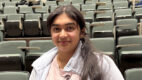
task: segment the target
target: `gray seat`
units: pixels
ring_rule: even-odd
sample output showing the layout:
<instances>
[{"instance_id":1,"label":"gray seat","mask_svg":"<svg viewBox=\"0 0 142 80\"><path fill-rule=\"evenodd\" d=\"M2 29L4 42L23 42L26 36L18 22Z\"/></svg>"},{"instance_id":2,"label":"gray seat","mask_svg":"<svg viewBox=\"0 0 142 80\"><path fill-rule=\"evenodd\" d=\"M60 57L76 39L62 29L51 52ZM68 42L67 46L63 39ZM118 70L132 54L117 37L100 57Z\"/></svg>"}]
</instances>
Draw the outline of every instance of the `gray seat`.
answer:
<instances>
[{"instance_id":1,"label":"gray seat","mask_svg":"<svg viewBox=\"0 0 142 80\"><path fill-rule=\"evenodd\" d=\"M68 0L64 1L66 0L62 1L60 1L59 0L58 5L65 5L70 4L72 3Z\"/></svg>"},{"instance_id":2,"label":"gray seat","mask_svg":"<svg viewBox=\"0 0 142 80\"><path fill-rule=\"evenodd\" d=\"M122 72L123 74L125 70L128 69L138 67L142 67L142 63L141 65L142 59L142 43L141 39L142 41L142 36L123 36L125 37L121 37L118 39L117 52L119 53L117 53L119 57L119 63L120 69Z\"/></svg>"},{"instance_id":3,"label":"gray seat","mask_svg":"<svg viewBox=\"0 0 142 80\"><path fill-rule=\"evenodd\" d=\"M4 27L4 23L1 17L0 22L0 41L3 41L3 35Z\"/></svg>"},{"instance_id":4,"label":"gray seat","mask_svg":"<svg viewBox=\"0 0 142 80\"><path fill-rule=\"evenodd\" d=\"M103 21L99 22L95 22L91 23L91 27L90 31L91 29L91 35L92 33L91 37L114 37L113 31L114 29L114 25L113 21Z\"/></svg>"},{"instance_id":5,"label":"gray seat","mask_svg":"<svg viewBox=\"0 0 142 80\"><path fill-rule=\"evenodd\" d=\"M26 61L26 70L28 70L30 72L32 69L31 65L35 59L36 59L44 53L47 52L49 50L54 47L54 44L52 43L52 40L33 40L29 42L29 47L31 47L32 48L33 47L33 49L30 49L29 52L27 53L26 60L25 60ZM36 48L34 49L34 48Z\"/></svg>"},{"instance_id":6,"label":"gray seat","mask_svg":"<svg viewBox=\"0 0 142 80\"><path fill-rule=\"evenodd\" d=\"M12 7L16 7L16 3L18 2L6 2L4 5L5 7L12 6Z\"/></svg>"},{"instance_id":7,"label":"gray seat","mask_svg":"<svg viewBox=\"0 0 142 80\"><path fill-rule=\"evenodd\" d=\"M97 51L101 51L103 53L112 57L113 59L114 57L114 51L115 51L114 47L115 49L114 45L115 47L114 38L109 37L107 38L92 38L90 39L92 43L92 44L96 49ZM106 45L110 47L103 46Z\"/></svg>"},{"instance_id":8,"label":"gray seat","mask_svg":"<svg viewBox=\"0 0 142 80\"><path fill-rule=\"evenodd\" d=\"M3 4L4 3L0 2L0 14L4 13L3 12Z\"/></svg>"},{"instance_id":9,"label":"gray seat","mask_svg":"<svg viewBox=\"0 0 142 80\"><path fill-rule=\"evenodd\" d=\"M142 68L133 68L131 69L127 69L125 72L125 80L142 80L142 75L141 77L142 72Z\"/></svg>"},{"instance_id":10,"label":"gray seat","mask_svg":"<svg viewBox=\"0 0 142 80\"><path fill-rule=\"evenodd\" d=\"M43 18L41 22L42 34L42 36L46 37L50 37L50 35L51 37L50 32L47 27L47 18L49 14L43 14Z\"/></svg>"},{"instance_id":11,"label":"gray seat","mask_svg":"<svg viewBox=\"0 0 142 80\"><path fill-rule=\"evenodd\" d=\"M128 1L122 1L118 2L114 2L113 5L114 3L114 9L124 9L129 7Z\"/></svg>"},{"instance_id":12,"label":"gray seat","mask_svg":"<svg viewBox=\"0 0 142 80\"><path fill-rule=\"evenodd\" d=\"M24 36L27 37L40 37L41 35L41 26L40 22L41 14L26 14L25 17L25 19L23 23Z\"/></svg>"},{"instance_id":13,"label":"gray seat","mask_svg":"<svg viewBox=\"0 0 142 80\"><path fill-rule=\"evenodd\" d=\"M121 19L132 18L132 10L129 8L125 9L119 9L115 10L115 18L117 19Z\"/></svg>"},{"instance_id":14,"label":"gray seat","mask_svg":"<svg viewBox=\"0 0 142 80\"><path fill-rule=\"evenodd\" d=\"M135 8L135 17L139 19L142 18L142 8Z\"/></svg>"},{"instance_id":15,"label":"gray seat","mask_svg":"<svg viewBox=\"0 0 142 80\"><path fill-rule=\"evenodd\" d=\"M104 3L97 4L97 10L113 10L113 4L112 3L102 2Z\"/></svg>"},{"instance_id":16,"label":"gray seat","mask_svg":"<svg viewBox=\"0 0 142 80\"><path fill-rule=\"evenodd\" d=\"M44 14L49 12L49 7L45 6L40 6L37 8L35 8L35 13L39 13Z\"/></svg>"},{"instance_id":17,"label":"gray seat","mask_svg":"<svg viewBox=\"0 0 142 80\"><path fill-rule=\"evenodd\" d=\"M4 71L0 72L0 80L29 80L29 76L30 76L29 72L23 71Z\"/></svg>"},{"instance_id":18,"label":"gray seat","mask_svg":"<svg viewBox=\"0 0 142 80\"><path fill-rule=\"evenodd\" d=\"M82 13L86 22L90 22L90 23L94 21L94 11L82 11Z\"/></svg>"},{"instance_id":19,"label":"gray seat","mask_svg":"<svg viewBox=\"0 0 142 80\"><path fill-rule=\"evenodd\" d=\"M55 1L46 1L45 6L56 6L57 4L57 2Z\"/></svg>"},{"instance_id":20,"label":"gray seat","mask_svg":"<svg viewBox=\"0 0 142 80\"><path fill-rule=\"evenodd\" d=\"M24 5L26 6L19 6L19 13L22 14L29 14L33 13L33 11L32 7L28 6Z\"/></svg>"},{"instance_id":21,"label":"gray seat","mask_svg":"<svg viewBox=\"0 0 142 80\"><path fill-rule=\"evenodd\" d=\"M137 27L138 23L137 25L137 19L118 19L120 20L116 20L116 26L117 28L116 29L118 38L120 36L125 36L134 35L138 35Z\"/></svg>"},{"instance_id":22,"label":"gray seat","mask_svg":"<svg viewBox=\"0 0 142 80\"><path fill-rule=\"evenodd\" d=\"M71 3L74 4L84 4L84 0L71 0Z\"/></svg>"},{"instance_id":23,"label":"gray seat","mask_svg":"<svg viewBox=\"0 0 142 80\"><path fill-rule=\"evenodd\" d=\"M90 4L95 3L100 1L98 0L85 0L85 4Z\"/></svg>"},{"instance_id":24,"label":"gray seat","mask_svg":"<svg viewBox=\"0 0 142 80\"><path fill-rule=\"evenodd\" d=\"M0 64L1 62L0 67L0 71L6 71L6 70L8 71L21 70L19 71L24 70L24 62L25 56L24 52L23 52L17 47L26 46L26 42L22 40L20 41L4 41L0 42Z\"/></svg>"},{"instance_id":25,"label":"gray seat","mask_svg":"<svg viewBox=\"0 0 142 80\"><path fill-rule=\"evenodd\" d=\"M110 21L114 19L114 15L112 10L103 10L99 11L96 11L95 14L95 21Z\"/></svg>"},{"instance_id":26,"label":"gray seat","mask_svg":"<svg viewBox=\"0 0 142 80\"><path fill-rule=\"evenodd\" d=\"M13 2L19 3L21 0L10 0Z\"/></svg>"},{"instance_id":27,"label":"gray seat","mask_svg":"<svg viewBox=\"0 0 142 80\"><path fill-rule=\"evenodd\" d=\"M12 15L7 15L7 21L5 22L4 29L5 27L4 32L4 36L5 38L9 38L12 37L10 38L14 37L14 38L18 37L22 37L23 36L22 32L23 28L21 19L23 15L19 14L10 14Z\"/></svg>"},{"instance_id":28,"label":"gray seat","mask_svg":"<svg viewBox=\"0 0 142 80\"><path fill-rule=\"evenodd\" d=\"M119 2L126 1L128 0L113 0L113 2Z\"/></svg>"},{"instance_id":29,"label":"gray seat","mask_svg":"<svg viewBox=\"0 0 142 80\"><path fill-rule=\"evenodd\" d=\"M111 0L99 0L99 2L104 2L111 3L113 1Z\"/></svg>"},{"instance_id":30,"label":"gray seat","mask_svg":"<svg viewBox=\"0 0 142 80\"><path fill-rule=\"evenodd\" d=\"M92 3L93 4L82 4L82 11L95 11L96 9L96 5Z\"/></svg>"},{"instance_id":31,"label":"gray seat","mask_svg":"<svg viewBox=\"0 0 142 80\"><path fill-rule=\"evenodd\" d=\"M11 1L9 0L0 0L0 2L4 3L9 2Z\"/></svg>"},{"instance_id":32,"label":"gray seat","mask_svg":"<svg viewBox=\"0 0 142 80\"><path fill-rule=\"evenodd\" d=\"M17 14L17 7L11 6L6 6L8 7L4 7L3 13L6 15L11 14Z\"/></svg>"}]
</instances>

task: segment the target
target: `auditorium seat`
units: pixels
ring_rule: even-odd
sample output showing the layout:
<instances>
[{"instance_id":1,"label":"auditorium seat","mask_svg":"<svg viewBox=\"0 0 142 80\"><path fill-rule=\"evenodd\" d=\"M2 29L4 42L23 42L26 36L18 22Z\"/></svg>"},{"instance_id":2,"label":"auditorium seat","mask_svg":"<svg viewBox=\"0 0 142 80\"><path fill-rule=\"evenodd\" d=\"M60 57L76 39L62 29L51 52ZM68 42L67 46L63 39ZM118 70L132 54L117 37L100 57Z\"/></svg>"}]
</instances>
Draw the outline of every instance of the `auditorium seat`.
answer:
<instances>
[{"instance_id":1,"label":"auditorium seat","mask_svg":"<svg viewBox=\"0 0 142 80\"><path fill-rule=\"evenodd\" d=\"M129 8L129 4L128 1L118 1L120 2L115 2L113 3L115 11L117 9L122 9Z\"/></svg>"},{"instance_id":2,"label":"auditorium seat","mask_svg":"<svg viewBox=\"0 0 142 80\"><path fill-rule=\"evenodd\" d=\"M22 37L23 36L22 32L23 28L21 20L22 16L21 14L9 14L11 15L7 15L7 21L5 22L4 29L4 36L5 38L9 38Z\"/></svg>"},{"instance_id":3,"label":"auditorium seat","mask_svg":"<svg viewBox=\"0 0 142 80\"><path fill-rule=\"evenodd\" d=\"M121 19L132 18L132 12L131 8L126 8L128 9L116 9L115 12L115 18L117 19Z\"/></svg>"},{"instance_id":4,"label":"auditorium seat","mask_svg":"<svg viewBox=\"0 0 142 80\"><path fill-rule=\"evenodd\" d=\"M123 74L125 70L128 69L138 67L142 67L142 63L141 65L142 59L142 36L122 36L124 37L119 37L118 41L117 50L118 54L117 52L119 59L119 65L120 69L122 72Z\"/></svg>"},{"instance_id":5,"label":"auditorium seat","mask_svg":"<svg viewBox=\"0 0 142 80\"><path fill-rule=\"evenodd\" d=\"M113 0L113 2L121 2L126 1L128 0Z\"/></svg>"},{"instance_id":6,"label":"auditorium seat","mask_svg":"<svg viewBox=\"0 0 142 80\"><path fill-rule=\"evenodd\" d=\"M72 3L68 0L63 0L65 1L60 1L59 0L58 5L65 5L70 4Z\"/></svg>"},{"instance_id":7,"label":"auditorium seat","mask_svg":"<svg viewBox=\"0 0 142 80\"><path fill-rule=\"evenodd\" d=\"M23 57L19 54L11 54L7 53L9 54L0 54L0 71L14 71L12 70L19 71L24 70L24 66L22 58Z\"/></svg>"},{"instance_id":8,"label":"auditorium seat","mask_svg":"<svg viewBox=\"0 0 142 80\"><path fill-rule=\"evenodd\" d=\"M26 42L22 40L20 41L1 41L0 44L0 64L1 62L0 67L0 71L13 70L11 71L16 70L20 71L18 70L24 70L24 64L25 54L17 47L26 46Z\"/></svg>"},{"instance_id":9,"label":"auditorium seat","mask_svg":"<svg viewBox=\"0 0 142 80\"><path fill-rule=\"evenodd\" d=\"M16 7L16 2L5 2L4 6L6 7L10 6L8 7L12 6L10 7Z\"/></svg>"},{"instance_id":10,"label":"auditorium seat","mask_svg":"<svg viewBox=\"0 0 142 80\"><path fill-rule=\"evenodd\" d=\"M96 5L92 3L93 4L82 4L81 10L84 11L95 11L96 9Z\"/></svg>"},{"instance_id":11,"label":"auditorium seat","mask_svg":"<svg viewBox=\"0 0 142 80\"><path fill-rule=\"evenodd\" d=\"M47 27L47 18L49 15L49 13L45 14L43 14L43 17L41 22L42 30L42 36L45 37L50 37L51 36L49 31Z\"/></svg>"},{"instance_id":12,"label":"auditorium seat","mask_svg":"<svg viewBox=\"0 0 142 80\"><path fill-rule=\"evenodd\" d=\"M0 72L0 80L29 80L29 76L30 76L29 72L25 71L4 71Z\"/></svg>"},{"instance_id":13,"label":"auditorium seat","mask_svg":"<svg viewBox=\"0 0 142 80\"><path fill-rule=\"evenodd\" d=\"M45 14L49 12L49 7L47 6L40 6L36 8L35 9L35 13L38 13Z\"/></svg>"},{"instance_id":14,"label":"auditorium seat","mask_svg":"<svg viewBox=\"0 0 142 80\"><path fill-rule=\"evenodd\" d=\"M135 8L135 17L139 19L142 18L142 8Z\"/></svg>"},{"instance_id":15,"label":"auditorium seat","mask_svg":"<svg viewBox=\"0 0 142 80\"><path fill-rule=\"evenodd\" d=\"M131 19L122 19L116 20L116 27L117 37L122 36L136 35L138 35L137 26L138 26L137 19L133 18Z\"/></svg>"},{"instance_id":16,"label":"auditorium seat","mask_svg":"<svg viewBox=\"0 0 142 80\"><path fill-rule=\"evenodd\" d=\"M57 2L55 1L46 1L45 6L52 6L50 5L55 6L57 5Z\"/></svg>"},{"instance_id":17,"label":"auditorium seat","mask_svg":"<svg viewBox=\"0 0 142 80\"><path fill-rule=\"evenodd\" d=\"M74 4L84 4L84 0L71 0L71 3Z\"/></svg>"},{"instance_id":18,"label":"auditorium seat","mask_svg":"<svg viewBox=\"0 0 142 80\"><path fill-rule=\"evenodd\" d=\"M110 21L114 19L114 17L113 10L99 10L101 11L96 11L95 14L95 21Z\"/></svg>"},{"instance_id":19,"label":"auditorium seat","mask_svg":"<svg viewBox=\"0 0 142 80\"><path fill-rule=\"evenodd\" d=\"M24 5L20 5L22 6L19 6L19 13L22 14L29 14L33 13L33 10L31 6Z\"/></svg>"},{"instance_id":20,"label":"auditorium seat","mask_svg":"<svg viewBox=\"0 0 142 80\"><path fill-rule=\"evenodd\" d=\"M3 4L4 3L0 2L0 14L4 13L3 12Z\"/></svg>"},{"instance_id":21,"label":"auditorium seat","mask_svg":"<svg viewBox=\"0 0 142 80\"><path fill-rule=\"evenodd\" d=\"M17 14L17 7L13 6L6 6L8 7L4 7L3 13L5 14L3 15L13 14Z\"/></svg>"},{"instance_id":22,"label":"auditorium seat","mask_svg":"<svg viewBox=\"0 0 142 80\"><path fill-rule=\"evenodd\" d=\"M0 2L4 3L9 2L11 1L9 0L0 0Z\"/></svg>"},{"instance_id":23,"label":"auditorium seat","mask_svg":"<svg viewBox=\"0 0 142 80\"><path fill-rule=\"evenodd\" d=\"M83 15L86 22L90 22L90 23L94 21L94 11L81 11L81 12Z\"/></svg>"},{"instance_id":24,"label":"auditorium seat","mask_svg":"<svg viewBox=\"0 0 142 80\"><path fill-rule=\"evenodd\" d=\"M97 10L113 10L113 4L112 3L102 2L100 4L100 1L97 5Z\"/></svg>"},{"instance_id":25,"label":"auditorium seat","mask_svg":"<svg viewBox=\"0 0 142 80\"><path fill-rule=\"evenodd\" d=\"M37 37L41 36L41 26L40 22L41 14L26 14L25 17L25 21L24 19L23 24L24 36L27 37Z\"/></svg>"},{"instance_id":26,"label":"auditorium seat","mask_svg":"<svg viewBox=\"0 0 142 80\"><path fill-rule=\"evenodd\" d=\"M138 29L139 35L142 35L142 19L138 20L140 21L138 24Z\"/></svg>"},{"instance_id":27,"label":"auditorium seat","mask_svg":"<svg viewBox=\"0 0 142 80\"><path fill-rule=\"evenodd\" d=\"M11 2L21 3L20 2L21 0L11 0Z\"/></svg>"},{"instance_id":28,"label":"auditorium seat","mask_svg":"<svg viewBox=\"0 0 142 80\"><path fill-rule=\"evenodd\" d=\"M125 72L125 80L142 80L142 75L141 77L142 72L142 68L133 68L131 69L127 69Z\"/></svg>"},{"instance_id":29,"label":"auditorium seat","mask_svg":"<svg viewBox=\"0 0 142 80\"><path fill-rule=\"evenodd\" d=\"M114 38L110 37L106 37L108 38L92 38L90 39L92 43L93 46L95 47L96 51L101 52L107 55L108 55L114 59L115 43ZM109 46L110 47L105 47L107 46ZM106 46L105 46L105 45L106 45Z\"/></svg>"},{"instance_id":30,"label":"auditorium seat","mask_svg":"<svg viewBox=\"0 0 142 80\"><path fill-rule=\"evenodd\" d=\"M99 2L104 2L111 3L113 1L111 0L99 0Z\"/></svg>"},{"instance_id":31,"label":"auditorium seat","mask_svg":"<svg viewBox=\"0 0 142 80\"><path fill-rule=\"evenodd\" d=\"M4 24L2 19L0 19L0 41L3 41L3 34L4 28Z\"/></svg>"},{"instance_id":32,"label":"auditorium seat","mask_svg":"<svg viewBox=\"0 0 142 80\"><path fill-rule=\"evenodd\" d=\"M25 62L26 60L26 70L30 72L32 68L31 65L35 59L36 59L44 53L48 51L49 50L54 47L54 45L51 40L31 40L29 43L29 48L32 48L30 49L29 50L27 54Z\"/></svg>"},{"instance_id":33,"label":"auditorium seat","mask_svg":"<svg viewBox=\"0 0 142 80\"><path fill-rule=\"evenodd\" d=\"M95 3L100 1L98 0L85 0L85 4L90 4Z\"/></svg>"},{"instance_id":34,"label":"auditorium seat","mask_svg":"<svg viewBox=\"0 0 142 80\"><path fill-rule=\"evenodd\" d=\"M91 26L90 30L92 31L90 31L92 35L91 37L96 37L94 38L99 37L114 37L113 31L114 29L114 22L112 21L101 21L99 22L93 22L92 21Z\"/></svg>"}]
</instances>

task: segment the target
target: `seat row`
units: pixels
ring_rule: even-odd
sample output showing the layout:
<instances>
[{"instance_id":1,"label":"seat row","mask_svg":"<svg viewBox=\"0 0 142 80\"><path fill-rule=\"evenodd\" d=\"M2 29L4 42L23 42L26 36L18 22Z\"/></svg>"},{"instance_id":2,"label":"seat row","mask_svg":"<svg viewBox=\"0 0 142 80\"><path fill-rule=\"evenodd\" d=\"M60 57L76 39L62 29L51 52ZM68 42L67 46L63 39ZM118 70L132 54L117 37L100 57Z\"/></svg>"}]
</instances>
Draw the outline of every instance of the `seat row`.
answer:
<instances>
[{"instance_id":1,"label":"seat row","mask_svg":"<svg viewBox=\"0 0 142 80\"><path fill-rule=\"evenodd\" d=\"M55 47L52 42L51 40L32 40L28 42L21 40L19 42L19 40L17 41L4 41L0 42L0 54L0 71L7 70L25 70L30 72L32 68L31 66L32 62L40 56L45 52L54 47ZM123 36L118 39L118 43L116 43L114 38L113 37L101 38L91 38L92 45L96 48L96 51L100 52L100 51L105 54L108 55L113 58L116 63L122 72L123 74L126 69L138 67L142 67L141 63L142 59L141 54L142 56L142 36ZM10 67L4 67L6 66L12 66ZM106 47L107 45L109 47ZM106 46L104 46L105 44ZM28 43L28 46L27 44Z\"/></svg>"},{"instance_id":2,"label":"seat row","mask_svg":"<svg viewBox=\"0 0 142 80\"><path fill-rule=\"evenodd\" d=\"M24 71L1 71L0 74L0 80L29 80L29 76L30 76L28 72ZM130 69L127 69L125 72L125 77L124 75L125 79L126 80L141 80L142 78L141 73L142 75L142 68L134 68Z\"/></svg>"},{"instance_id":3,"label":"seat row","mask_svg":"<svg viewBox=\"0 0 142 80\"><path fill-rule=\"evenodd\" d=\"M50 37L50 33L47 27L47 20L46 22L47 16L50 14L43 14L43 18L39 17L42 15L38 14L26 14L24 20L21 19L21 15L10 15L8 16L6 21L4 21L4 23L0 25L1 32L0 33L1 37L1 41L5 38L21 38L38 37ZM115 21L101 21L95 22L95 21L91 23L87 22L86 23L87 31L88 35L92 38L97 37L113 37L117 39L117 38L121 36L136 35L142 35L142 20L141 18L139 22L136 18L132 18L128 19L119 19L114 22Z\"/></svg>"}]
</instances>

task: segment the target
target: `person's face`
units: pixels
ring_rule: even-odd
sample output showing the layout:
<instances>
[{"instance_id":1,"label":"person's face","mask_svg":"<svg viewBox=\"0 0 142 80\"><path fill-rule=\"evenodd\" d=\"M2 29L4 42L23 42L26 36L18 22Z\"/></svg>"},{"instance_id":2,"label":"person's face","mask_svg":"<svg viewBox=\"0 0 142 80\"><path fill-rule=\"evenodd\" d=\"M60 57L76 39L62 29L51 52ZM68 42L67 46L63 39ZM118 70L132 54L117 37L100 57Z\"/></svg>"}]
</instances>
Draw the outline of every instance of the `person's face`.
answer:
<instances>
[{"instance_id":1,"label":"person's face","mask_svg":"<svg viewBox=\"0 0 142 80\"><path fill-rule=\"evenodd\" d=\"M51 26L51 33L52 39L54 43L58 48L60 52L65 52L74 51L76 48L80 40L81 33L80 28L76 22L65 14L65 13L62 14L56 17Z\"/></svg>"}]
</instances>

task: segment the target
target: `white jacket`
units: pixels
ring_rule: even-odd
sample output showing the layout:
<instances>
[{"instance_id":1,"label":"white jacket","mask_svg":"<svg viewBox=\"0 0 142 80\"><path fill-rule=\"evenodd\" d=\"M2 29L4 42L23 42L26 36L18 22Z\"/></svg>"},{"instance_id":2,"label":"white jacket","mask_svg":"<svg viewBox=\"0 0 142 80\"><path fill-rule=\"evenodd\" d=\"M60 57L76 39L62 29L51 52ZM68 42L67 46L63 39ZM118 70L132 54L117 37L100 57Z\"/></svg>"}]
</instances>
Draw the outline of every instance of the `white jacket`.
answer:
<instances>
[{"instance_id":1,"label":"white jacket","mask_svg":"<svg viewBox=\"0 0 142 80\"><path fill-rule=\"evenodd\" d=\"M35 61L34 61L32 65L33 67L33 69L31 73L30 78L29 80L46 80L46 78L48 74L49 69L53 59L54 59L56 55L58 50L56 46L55 48L54 48L49 51L45 53ZM106 56L103 56L102 66L101 68L103 69L101 69L104 75L104 79L102 80L124 80L122 75L119 70L115 64L112 59L105 55ZM63 70L66 71L71 71L79 75L81 74L81 70L82 68L83 62L82 58L80 54L81 50L81 44L82 46L81 42L80 42L74 54L70 59L66 66L65 66ZM89 77L88 80L90 80Z\"/></svg>"}]
</instances>

